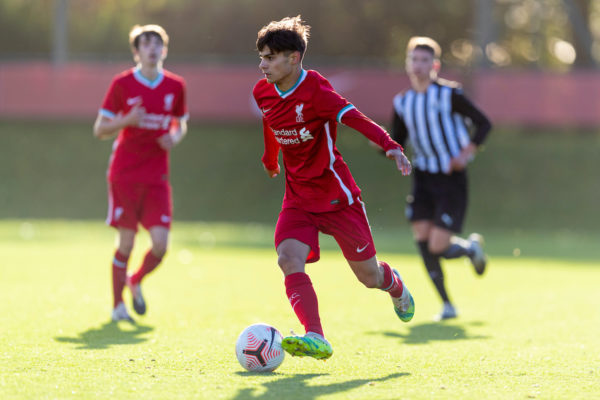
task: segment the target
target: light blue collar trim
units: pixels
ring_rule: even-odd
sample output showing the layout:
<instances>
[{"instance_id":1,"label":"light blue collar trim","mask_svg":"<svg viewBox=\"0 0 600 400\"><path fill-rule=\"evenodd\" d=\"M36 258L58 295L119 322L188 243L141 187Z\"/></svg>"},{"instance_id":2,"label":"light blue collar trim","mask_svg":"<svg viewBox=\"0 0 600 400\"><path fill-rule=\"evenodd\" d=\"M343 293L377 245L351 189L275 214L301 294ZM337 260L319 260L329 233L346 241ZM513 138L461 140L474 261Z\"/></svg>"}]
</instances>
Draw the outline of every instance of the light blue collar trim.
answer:
<instances>
[{"instance_id":1,"label":"light blue collar trim","mask_svg":"<svg viewBox=\"0 0 600 400\"><path fill-rule=\"evenodd\" d=\"M280 96L281 98L285 98L294 92L297 87L303 82L307 75L307 71L301 68L301 72L300 76L294 86L292 87L288 90L284 92L279 89L275 83L274 85L275 89Z\"/></svg>"},{"instance_id":2,"label":"light blue collar trim","mask_svg":"<svg viewBox=\"0 0 600 400\"><path fill-rule=\"evenodd\" d=\"M159 68L157 77L152 81L142 75L140 67L135 67L133 73L135 79L140 83L152 89L153 89L160 85L164 78L164 74L162 69L160 69Z\"/></svg>"}]
</instances>

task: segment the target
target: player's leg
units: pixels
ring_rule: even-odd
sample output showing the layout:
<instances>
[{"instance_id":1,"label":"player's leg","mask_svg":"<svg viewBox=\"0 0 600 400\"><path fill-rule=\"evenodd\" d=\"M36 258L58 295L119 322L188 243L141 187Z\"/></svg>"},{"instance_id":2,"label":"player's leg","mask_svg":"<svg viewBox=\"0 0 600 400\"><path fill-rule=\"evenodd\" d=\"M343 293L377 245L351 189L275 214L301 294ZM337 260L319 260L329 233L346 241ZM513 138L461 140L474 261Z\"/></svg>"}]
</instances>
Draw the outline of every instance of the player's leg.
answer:
<instances>
[{"instance_id":1,"label":"player's leg","mask_svg":"<svg viewBox=\"0 0 600 400\"><path fill-rule=\"evenodd\" d=\"M306 333L313 332L323 335L323 331L319 316L317 296L309 276L305 272L305 262L310 250L309 246L295 239L284 239L277 248L278 263L284 275L284 281L286 290L286 294L293 309L299 320L304 327Z\"/></svg>"},{"instance_id":2,"label":"player's leg","mask_svg":"<svg viewBox=\"0 0 600 400\"><path fill-rule=\"evenodd\" d=\"M452 259L466 256L469 258L477 274L482 276L485 271L487 259L482 247L483 243L483 238L480 234L472 233L466 240L445 229L437 227L433 228L429 248L431 252L447 259Z\"/></svg>"},{"instance_id":3,"label":"player's leg","mask_svg":"<svg viewBox=\"0 0 600 400\"><path fill-rule=\"evenodd\" d=\"M306 334L302 336L294 335L283 338L282 347L293 356L309 356L319 359L328 359L332 354L332 347L324 337L318 309L318 300L309 276L305 272L305 263L310 251L310 246L295 239L290 238L282 241L277 247L278 263L285 277L286 294L295 313L305 329Z\"/></svg>"},{"instance_id":4,"label":"player's leg","mask_svg":"<svg viewBox=\"0 0 600 400\"><path fill-rule=\"evenodd\" d=\"M331 346L324 336L319 314L317 296L309 276L305 272L305 262L313 262L319 259L318 232L309 214L299 210L285 209L280 212L275 234L275 244L278 256L278 263L284 275L286 294L298 319L304 327L306 335L292 335L284 338L281 345L291 356L308 356L318 359L326 359L330 357L333 351Z\"/></svg>"},{"instance_id":5,"label":"player's leg","mask_svg":"<svg viewBox=\"0 0 600 400\"><path fill-rule=\"evenodd\" d=\"M360 261L347 260L347 261L358 280L368 288L377 288L389 293L392 299L394 305L394 309L397 315L402 321L407 322L413 318L415 310L415 305L414 300L408 289L399 274L397 270L393 269L386 263L382 261L377 261L376 255L366 260Z\"/></svg>"},{"instance_id":6,"label":"player's leg","mask_svg":"<svg viewBox=\"0 0 600 400\"><path fill-rule=\"evenodd\" d=\"M128 278L127 283L131 291L134 310L141 315L145 314L147 308L141 289L141 283L143 279L160 265L167 251L168 245L172 214L172 205L171 188L168 183L154 185L143 185L143 201L142 201L140 222L148 230L151 240L151 248L148 249L140 266L135 273Z\"/></svg>"},{"instance_id":7,"label":"player's leg","mask_svg":"<svg viewBox=\"0 0 600 400\"><path fill-rule=\"evenodd\" d=\"M132 284L137 285L142 281L144 277L156 269L162 261L167 250L169 237L169 229L162 226L154 226L149 229L149 232L151 240L151 248L147 250L147 251L141 265L135 273L130 277L130 281Z\"/></svg>"},{"instance_id":8,"label":"player's leg","mask_svg":"<svg viewBox=\"0 0 600 400\"><path fill-rule=\"evenodd\" d=\"M397 271L392 269L387 263L377 261L375 248L364 204L359 196L353 205L334 213L327 213L322 216L319 225L321 231L334 237L355 275L362 284L369 288L379 288L389 293L392 299L396 313L401 320L406 322L412 319L414 312L414 300L405 286Z\"/></svg>"},{"instance_id":9,"label":"player's leg","mask_svg":"<svg viewBox=\"0 0 600 400\"><path fill-rule=\"evenodd\" d=\"M413 185L412 194L407 197L407 201L405 213L408 220L410 221L414 240L430 279L444 304L444 309L452 306L446 289L444 275L440 262L440 257L436 254L431 253L429 244L431 232L434 225L434 219L437 203L439 188L439 178L438 174L431 174L423 171L415 170L413 177Z\"/></svg>"},{"instance_id":10,"label":"player's leg","mask_svg":"<svg viewBox=\"0 0 600 400\"><path fill-rule=\"evenodd\" d=\"M440 255L431 251L441 239L434 232L438 231L431 221L428 221L427 234L428 238L424 240L424 236L418 234L424 231L417 225L413 224L413 231L423 260L430 278L440 297L443 302L442 310L433 319L438 321L457 317L456 309L449 298L446 287L444 274L440 262Z\"/></svg>"},{"instance_id":11,"label":"player's leg","mask_svg":"<svg viewBox=\"0 0 600 400\"><path fill-rule=\"evenodd\" d=\"M156 269L162 261L168 247L169 229L162 226L150 227L149 232L151 239L152 246L146 253L142 262L138 270L127 279L127 284L132 294L133 307L137 314L142 315L146 313L147 307L141 288L141 283L144 277Z\"/></svg>"},{"instance_id":12,"label":"player's leg","mask_svg":"<svg viewBox=\"0 0 600 400\"><path fill-rule=\"evenodd\" d=\"M112 319L113 321L124 320L133 321L129 315L123 301L122 293L126 283L127 269L127 265L129 257L133 248L136 233L135 230L124 228L119 228L119 243L113 259L112 268L113 303Z\"/></svg>"},{"instance_id":13,"label":"player's leg","mask_svg":"<svg viewBox=\"0 0 600 400\"><path fill-rule=\"evenodd\" d=\"M113 321L124 320L133 321L129 315L123 302L122 293L126 282L127 266L129 257L133 248L135 237L137 230L137 215L136 211L137 195L135 186L115 183L109 183L108 188L109 209L106 223L118 230L118 247L113 257L112 268L113 307L112 316Z\"/></svg>"},{"instance_id":14,"label":"player's leg","mask_svg":"<svg viewBox=\"0 0 600 400\"><path fill-rule=\"evenodd\" d=\"M430 247L432 232L434 228L433 221L425 220L412 222L413 235L416 241L420 253L429 276L440 297L444 304L444 308L448 308L452 307L446 288L444 274L440 262L440 255L430 252Z\"/></svg>"},{"instance_id":15,"label":"player's leg","mask_svg":"<svg viewBox=\"0 0 600 400\"><path fill-rule=\"evenodd\" d=\"M481 275L484 273L487 261L482 248L483 238L478 234L471 234L467 240L455 235L462 231L463 223L466 214L467 202L467 177L465 172L456 172L439 181L437 196L434 223L429 239L429 251L447 259L452 259L465 256L469 257L477 274Z\"/></svg>"}]
</instances>

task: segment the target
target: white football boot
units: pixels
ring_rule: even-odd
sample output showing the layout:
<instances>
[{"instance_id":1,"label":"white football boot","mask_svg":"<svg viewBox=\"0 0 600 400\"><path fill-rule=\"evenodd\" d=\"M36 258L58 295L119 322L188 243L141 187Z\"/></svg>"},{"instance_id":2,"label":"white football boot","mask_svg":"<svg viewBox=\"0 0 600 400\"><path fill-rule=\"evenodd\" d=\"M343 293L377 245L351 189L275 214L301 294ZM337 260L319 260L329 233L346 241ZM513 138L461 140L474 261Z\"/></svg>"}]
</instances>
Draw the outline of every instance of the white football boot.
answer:
<instances>
[{"instance_id":1,"label":"white football boot","mask_svg":"<svg viewBox=\"0 0 600 400\"><path fill-rule=\"evenodd\" d=\"M439 314L434 317L434 321L438 321L438 322L443 320L455 318L457 317L457 312L455 308L452 304L448 302L444 302L442 310Z\"/></svg>"},{"instance_id":2,"label":"white football boot","mask_svg":"<svg viewBox=\"0 0 600 400\"><path fill-rule=\"evenodd\" d=\"M113 322L122 321L120 320L125 320L129 322L134 322L134 321L129 314L125 306L124 302L120 302L112 311L112 313L111 317Z\"/></svg>"}]
</instances>

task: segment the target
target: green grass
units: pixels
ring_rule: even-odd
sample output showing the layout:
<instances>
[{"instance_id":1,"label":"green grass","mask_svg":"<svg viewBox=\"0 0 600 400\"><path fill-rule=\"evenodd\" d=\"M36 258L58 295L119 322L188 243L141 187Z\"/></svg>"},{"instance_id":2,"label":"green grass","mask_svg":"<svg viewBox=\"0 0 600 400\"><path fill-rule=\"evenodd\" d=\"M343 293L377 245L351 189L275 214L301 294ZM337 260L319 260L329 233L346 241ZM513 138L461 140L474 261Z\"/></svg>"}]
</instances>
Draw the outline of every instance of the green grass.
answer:
<instances>
[{"instance_id":1,"label":"green grass","mask_svg":"<svg viewBox=\"0 0 600 400\"><path fill-rule=\"evenodd\" d=\"M439 309L439 303L407 236L399 238L387 232L376 232L376 241L384 243L379 257L398 267L415 297L418 312L408 325L398 321L385 294L360 287L331 240L323 240L322 260L308 269L317 291L325 331L334 348L334 356L326 362L288 357L274 374L252 374L244 371L235 358L234 345L238 334L250 323L267 322L285 332L302 330L287 301L271 240L273 226L200 223L175 223L171 249L163 265L144 282L149 311L136 325L108 323L111 305L109 267L115 233L99 221L85 222L13 220L0 222L0 302L3 306L0 315L0 399L191 399L459 399L595 398L600 391L600 300L598 293L600 270L596 261L526 256L544 253L545 236L495 233L488 241L491 257L489 273L481 280L461 261L446 263L449 289L460 311L460 318L447 323L432 323L431 318ZM143 233L138 240L131 267L139 262L149 241ZM597 240L578 244L586 254L592 254ZM520 258L503 252L515 245L523 248ZM390 251L395 240L403 241L400 251Z\"/></svg>"}]
</instances>

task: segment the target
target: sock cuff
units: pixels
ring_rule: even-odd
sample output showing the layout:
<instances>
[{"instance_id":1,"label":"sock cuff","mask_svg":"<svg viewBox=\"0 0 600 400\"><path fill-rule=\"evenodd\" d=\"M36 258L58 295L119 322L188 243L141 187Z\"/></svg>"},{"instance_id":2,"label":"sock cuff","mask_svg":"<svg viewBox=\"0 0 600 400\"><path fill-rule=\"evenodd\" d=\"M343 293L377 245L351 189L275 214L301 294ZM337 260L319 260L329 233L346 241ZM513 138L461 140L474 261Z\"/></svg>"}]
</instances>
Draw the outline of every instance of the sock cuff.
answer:
<instances>
[{"instance_id":1,"label":"sock cuff","mask_svg":"<svg viewBox=\"0 0 600 400\"><path fill-rule=\"evenodd\" d=\"M386 262L380 261L378 261L379 266L382 268L384 274L384 278L381 286L380 289L387 292L388 291L393 287L395 282L394 280L393 273L390 266Z\"/></svg>"},{"instance_id":2,"label":"sock cuff","mask_svg":"<svg viewBox=\"0 0 600 400\"><path fill-rule=\"evenodd\" d=\"M129 256L125 256L122 254L117 250L115 253L113 260L113 265L120 268L126 268L127 266Z\"/></svg>"},{"instance_id":3,"label":"sock cuff","mask_svg":"<svg viewBox=\"0 0 600 400\"><path fill-rule=\"evenodd\" d=\"M296 272L298 273L293 273L285 277L285 286L289 288L300 286L307 284L312 284L310 278L306 273L302 272Z\"/></svg>"},{"instance_id":4,"label":"sock cuff","mask_svg":"<svg viewBox=\"0 0 600 400\"><path fill-rule=\"evenodd\" d=\"M128 254L127 256L126 256L121 253L117 250L116 249L114 256L115 259L122 262L127 262L129 258Z\"/></svg>"}]
</instances>

